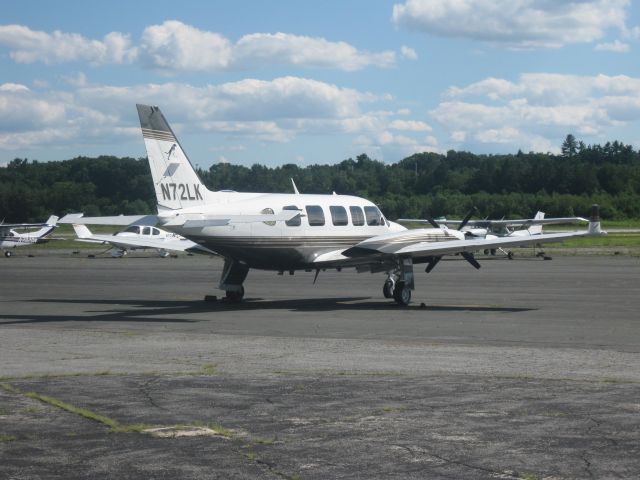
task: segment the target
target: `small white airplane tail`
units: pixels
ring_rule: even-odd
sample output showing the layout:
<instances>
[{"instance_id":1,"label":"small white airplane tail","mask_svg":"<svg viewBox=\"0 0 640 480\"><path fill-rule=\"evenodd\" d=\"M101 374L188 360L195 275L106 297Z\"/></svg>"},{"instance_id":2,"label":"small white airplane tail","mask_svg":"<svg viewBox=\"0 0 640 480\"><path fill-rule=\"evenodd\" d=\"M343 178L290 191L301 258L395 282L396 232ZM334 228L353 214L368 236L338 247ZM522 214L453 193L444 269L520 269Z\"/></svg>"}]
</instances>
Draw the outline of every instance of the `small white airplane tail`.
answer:
<instances>
[{"instance_id":1,"label":"small white airplane tail","mask_svg":"<svg viewBox=\"0 0 640 480\"><path fill-rule=\"evenodd\" d=\"M158 107L138 104L137 108L157 199L158 206L167 209L178 209L202 205L212 202L206 199L212 194L201 181L164 116Z\"/></svg>"},{"instance_id":2,"label":"small white airplane tail","mask_svg":"<svg viewBox=\"0 0 640 480\"><path fill-rule=\"evenodd\" d=\"M531 235L535 235L542 234L543 232L543 225L533 225L528 228L528 230ZM534 217L534 220L540 220L544 219L545 215L545 213L540 211L538 211Z\"/></svg>"},{"instance_id":3,"label":"small white airplane tail","mask_svg":"<svg viewBox=\"0 0 640 480\"><path fill-rule=\"evenodd\" d=\"M51 215L47 220L45 225L44 225L38 230L27 234L32 237L39 238L44 237L50 233L56 228L59 217L55 216L56 215Z\"/></svg>"},{"instance_id":4,"label":"small white airplane tail","mask_svg":"<svg viewBox=\"0 0 640 480\"><path fill-rule=\"evenodd\" d=\"M74 224L72 225L78 239L84 239L89 238L92 236L92 232L90 230L86 225L80 224Z\"/></svg>"}]
</instances>

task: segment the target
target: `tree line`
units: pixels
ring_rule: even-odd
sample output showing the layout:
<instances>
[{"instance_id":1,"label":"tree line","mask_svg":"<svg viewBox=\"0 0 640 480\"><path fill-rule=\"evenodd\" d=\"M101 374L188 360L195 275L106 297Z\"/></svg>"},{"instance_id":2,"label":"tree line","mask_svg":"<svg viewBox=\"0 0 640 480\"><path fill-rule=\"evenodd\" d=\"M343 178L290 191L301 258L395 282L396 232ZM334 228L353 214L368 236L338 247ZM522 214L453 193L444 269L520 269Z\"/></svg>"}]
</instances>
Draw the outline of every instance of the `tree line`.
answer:
<instances>
[{"instance_id":1,"label":"tree line","mask_svg":"<svg viewBox=\"0 0 640 480\"><path fill-rule=\"evenodd\" d=\"M538 210L545 211L548 216L587 215L591 204L600 203L603 218L614 219L640 218L640 152L617 141L603 145L585 145L569 135L563 144L561 155L534 152L503 155L479 155L463 151L450 151L445 154L423 153L413 155L393 164L385 164L363 154L332 165L312 165L303 167L293 164L271 167L256 164L251 167L221 163L197 171L203 181L212 190L227 189L262 192L293 192L292 177L301 193L337 193L361 196L374 201L389 218L437 216L462 216L475 205L480 215L494 218L531 216ZM15 159L0 171L0 217L10 221L39 221L53 213L83 212L87 215L111 215L155 212L155 196L146 158L137 159L102 156L97 158L79 157L65 161L43 162Z\"/></svg>"}]
</instances>

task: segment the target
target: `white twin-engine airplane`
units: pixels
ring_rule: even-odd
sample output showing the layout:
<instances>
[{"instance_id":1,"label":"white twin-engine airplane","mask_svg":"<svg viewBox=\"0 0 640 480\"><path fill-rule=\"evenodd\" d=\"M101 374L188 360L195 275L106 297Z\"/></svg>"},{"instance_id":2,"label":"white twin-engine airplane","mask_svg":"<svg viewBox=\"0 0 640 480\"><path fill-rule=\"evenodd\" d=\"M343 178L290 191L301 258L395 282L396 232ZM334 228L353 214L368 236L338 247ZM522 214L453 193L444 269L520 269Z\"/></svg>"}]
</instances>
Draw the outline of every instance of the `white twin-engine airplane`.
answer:
<instances>
[{"instance_id":1,"label":"white twin-engine airplane","mask_svg":"<svg viewBox=\"0 0 640 480\"><path fill-rule=\"evenodd\" d=\"M137 104L138 111L158 204L158 215L151 218L164 228L177 233L223 256L225 261L219 288L226 291L227 300L238 301L244 297L243 282L251 268L293 273L297 270L316 271L331 268L355 267L358 272L386 272L383 295L403 305L409 304L414 286L414 264L426 263L430 269L445 255L459 253L473 265L479 267L472 252L485 249L558 241L568 238L601 234L596 207L587 231L536 235L533 239L524 238L466 239L463 232L444 228L408 229L387 219L375 205L366 199L344 195L245 193L226 190L210 191L201 182L168 123L158 107ZM126 221L131 223L143 220L145 216L128 217ZM84 218L83 223L105 223L97 219Z\"/></svg>"},{"instance_id":2,"label":"white twin-engine airplane","mask_svg":"<svg viewBox=\"0 0 640 480\"><path fill-rule=\"evenodd\" d=\"M169 232L150 225L130 225L124 230L113 235L93 234L86 225L81 224L83 214L70 214L65 218L69 219L76 215L77 221L73 226L78 241L103 244L109 244L114 247L111 253L111 257L123 257L128 250L145 249L156 249L161 257L167 257L170 251L210 254L215 254L212 251L175 233Z\"/></svg>"},{"instance_id":3,"label":"white twin-engine airplane","mask_svg":"<svg viewBox=\"0 0 640 480\"><path fill-rule=\"evenodd\" d=\"M10 257L13 253L7 248L14 248L20 246L29 245L41 242L44 237L52 232L56 227L59 217L51 215L45 223L34 223L10 224L0 223L0 249L3 249L6 257ZM38 230L20 233L15 230L39 228Z\"/></svg>"}]
</instances>

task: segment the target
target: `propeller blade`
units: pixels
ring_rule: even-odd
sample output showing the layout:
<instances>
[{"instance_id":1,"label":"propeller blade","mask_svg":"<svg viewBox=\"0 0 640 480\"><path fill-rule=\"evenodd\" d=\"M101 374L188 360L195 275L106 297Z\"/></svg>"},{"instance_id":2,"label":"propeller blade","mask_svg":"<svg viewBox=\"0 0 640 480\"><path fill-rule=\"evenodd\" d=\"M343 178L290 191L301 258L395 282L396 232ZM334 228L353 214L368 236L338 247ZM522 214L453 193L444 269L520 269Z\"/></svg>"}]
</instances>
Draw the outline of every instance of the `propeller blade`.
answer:
<instances>
[{"instance_id":1,"label":"propeller blade","mask_svg":"<svg viewBox=\"0 0 640 480\"><path fill-rule=\"evenodd\" d=\"M459 231L463 229L477 210L477 207L473 206L472 208L467 214L462 221L458 228Z\"/></svg>"},{"instance_id":2,"label":"propeller blade","mask_svg":"<svg viewBox=\"0 0 640 480\"><path fill-rule=\"evenodd\" d=\"M473 254L470 252L460 252L463 257L466 260L474 267L477 269L481 269L481 266L475 258Z\"/></svg>"},{"instance_id":3,"label":"propeller blade","mask_svg":"<svg viewBox=\"0 0 640 480\"><path fill-rule=\"evenodd\" d=\"M437 223L431 216L427 215L426 218L426 219L433 227L434 228L441 228Z\"/></svg>"}]
</instances>

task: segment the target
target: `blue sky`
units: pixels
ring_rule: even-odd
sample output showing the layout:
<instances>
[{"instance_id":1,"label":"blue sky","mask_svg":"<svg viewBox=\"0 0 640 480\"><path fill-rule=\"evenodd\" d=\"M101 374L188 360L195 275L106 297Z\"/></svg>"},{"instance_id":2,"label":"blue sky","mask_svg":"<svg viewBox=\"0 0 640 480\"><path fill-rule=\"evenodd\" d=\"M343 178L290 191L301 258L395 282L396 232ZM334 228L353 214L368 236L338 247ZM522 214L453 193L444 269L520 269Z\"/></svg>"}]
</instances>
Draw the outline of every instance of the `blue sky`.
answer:
<instances>
[{"instance_id":1,"label":"blue sky","mask_svg":"<svg viewBox=\"0 0 640 480\"><path fill-rule=\"evenodd\" d=\"M302 2L298 1L111 1L107 2L3 0L0 21L0 166L17 157L44 161L105 154L140 157L145 155L134 103L159 104L194 164L205 168L220 161L237 164L334 163L361 153L391 163L419 151L467 150L477 153L505 153L523 151L557 152L568 132L590 145L616 139L640 148L640 1L625 0L427 0Z\"/></svg>"}]
</instances>

